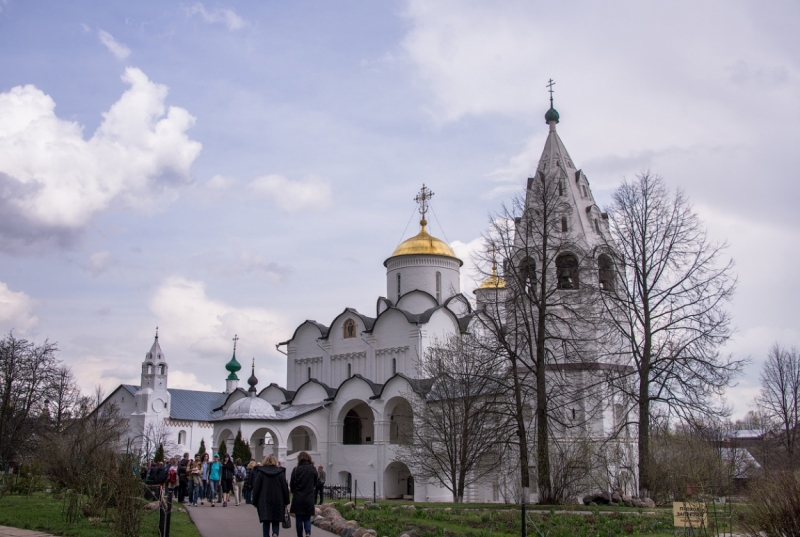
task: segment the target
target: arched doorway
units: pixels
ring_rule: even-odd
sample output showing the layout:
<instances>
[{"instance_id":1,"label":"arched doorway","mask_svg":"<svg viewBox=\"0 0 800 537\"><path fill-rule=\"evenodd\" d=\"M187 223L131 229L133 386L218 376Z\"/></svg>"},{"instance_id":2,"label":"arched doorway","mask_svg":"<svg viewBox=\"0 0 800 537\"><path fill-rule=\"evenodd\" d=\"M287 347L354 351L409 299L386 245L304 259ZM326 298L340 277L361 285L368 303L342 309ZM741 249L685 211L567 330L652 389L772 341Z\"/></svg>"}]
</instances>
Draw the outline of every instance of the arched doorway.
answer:
<instances>
[{"instance_id":1,"label":"arched doorway","mask_svg":"<svg viewBox=\"0 0 800 537\"><path fill-rule=\"evenodd\" d=\"M404 397L396 397L389 400L386 405L384 418L389 422L388 432L389 436L388 440L390 444L409 444L413 443L413 410L409 402Z\"/></svg>"},{"instance_id":2,"label":"arched doorway","mask_svg":"<svg viewBox=\"0 0 800 537\"><path fill-rule=\"evenodd\" d=\"M414 480L407 465L398 461L389 464L384 472L383 479L383 494L385 499L413 499L414 493Z\"/></svg>"},{"instance_id":3,"label":"arched doorway","mask_svg":"<svg viewBox=\"0 0 800 537\"><path fill-rule=\"evenodd\" d=\"M339 414L342 425L342 443L346 445L374 444L374 414L372 409L363 401L355 400L348 403Z\"/></svg>"},{"instance_id":4,"label":"arched doorway","mask_svg":"<svg viewBox=\"0 0 800 537\"><path fill-rule=\"evenodd\" d=\"M219 447L223 441L225 442L227 454L232 452L234 436L232 431L228 429L224 429L224 430L220 432L216 441L211 448L211 456L219 451Z\"/></svg>"},{"instance_id":5,"label":"arched doorway","mask_svg":"<svg viewBox=\"0 0 800 537\"><path fill-rule=\"evenodd\" d=\"M250 439L250 445L253 458L260 463L267 455L271 454L278 458L279 454L278 450L279 444L277 435L269 429L265 428L260 428L254 432Z\"/></svg>"},{"instance_id":6,"label":"arched doorway","mask_svg":"<svg viewBox=\"0 0 800 537\"><path fill-rule=\"evenodd\" d=\"M289 455L301 451L311 452L316 451L317 442L314 432L307 427L303 426L299 426L292 430L289 435L287 443L287 455Z\"/></svg>"}]
</instances>

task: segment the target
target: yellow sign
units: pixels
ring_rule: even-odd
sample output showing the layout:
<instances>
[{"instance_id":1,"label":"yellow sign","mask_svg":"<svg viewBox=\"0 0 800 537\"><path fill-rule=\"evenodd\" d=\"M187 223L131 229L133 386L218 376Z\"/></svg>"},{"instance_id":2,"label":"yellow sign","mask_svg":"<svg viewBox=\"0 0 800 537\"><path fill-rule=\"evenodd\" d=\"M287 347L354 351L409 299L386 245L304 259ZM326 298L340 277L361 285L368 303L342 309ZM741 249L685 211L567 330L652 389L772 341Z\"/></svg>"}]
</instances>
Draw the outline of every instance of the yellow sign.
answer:
<instances>
[{"instance_id":1,"label":"yellow sign","mask_svg":"<svg viewBox=\"0 0 800 537\"><path fill-rule=\"evenodd\" d=\"M708 527L708 515L706 503L673 502L673 508L674 526L678 528L692 528L696 529Z\"/></svg>"}]
</instances>

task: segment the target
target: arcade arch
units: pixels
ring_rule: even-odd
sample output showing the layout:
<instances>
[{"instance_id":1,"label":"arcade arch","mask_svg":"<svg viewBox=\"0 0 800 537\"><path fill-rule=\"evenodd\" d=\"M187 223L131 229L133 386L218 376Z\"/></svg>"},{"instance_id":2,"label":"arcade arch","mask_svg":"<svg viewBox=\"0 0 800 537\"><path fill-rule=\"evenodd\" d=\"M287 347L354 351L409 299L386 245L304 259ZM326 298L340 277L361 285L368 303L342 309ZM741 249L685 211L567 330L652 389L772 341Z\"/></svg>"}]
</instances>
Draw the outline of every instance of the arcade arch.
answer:
<instances>
[{"instance_id":1,"label":"arcade arch","mask_svg":"<svg viewBox=\"0 0 800 537\"><path fill-rule=\"evenodd\" d=\"M342 409L339 414L339 420L342 424L342 435L341 440L343 444L347 445L370 444L374 443L374 414L371 408L364 401L358 400L354 400L347 403Z\"/></svg>"},{"instance_id":2,"label":"arcade arch","mask_svg":"<svg viewBox=\"0 0 800 537\"><path fill-rule=\"evenodd\" d=\"M298 426L290 432L287 442L287 455L302 451L312 452L317 450L317 440L313 431L309 428L305 426Z\"/></svg>"},{"instance_id":3,"label":"arcade arch","mask_svg":"<svg viewBox=\"0 0 800 537\"><path fill-rule=\"evenodd\" d=\"M255 460L261 462L267 455L271 454L278 458L279 456L279 443L277 434L273 431L267 428L258 428L253 434L250 439L251 451Z\"/></svg>"},{"instance_id":4,"label":"arcade arch","mask_svg":"<svg viewBox=\"0 0 800 537\"><path fill-rule=\"evenodd\" d=\"M399 396L390 399L385 406L384 418L388 423L388 440L390 444L409 444L413 443L413 410L409 402L404 398Z\"/></svg>"},{"instance_id":5,"label":"arcade arch","mask_svg":"<svg viewBox=\"0 0 800 537\"><path fill-rule=\"evenodd\" d=\"M383 493L385 499L402 499L406 497L414 498L414 479L407 465L398 461L394 461L387 466L384 472L383 479Z\"/></svg>"}]
</instances>

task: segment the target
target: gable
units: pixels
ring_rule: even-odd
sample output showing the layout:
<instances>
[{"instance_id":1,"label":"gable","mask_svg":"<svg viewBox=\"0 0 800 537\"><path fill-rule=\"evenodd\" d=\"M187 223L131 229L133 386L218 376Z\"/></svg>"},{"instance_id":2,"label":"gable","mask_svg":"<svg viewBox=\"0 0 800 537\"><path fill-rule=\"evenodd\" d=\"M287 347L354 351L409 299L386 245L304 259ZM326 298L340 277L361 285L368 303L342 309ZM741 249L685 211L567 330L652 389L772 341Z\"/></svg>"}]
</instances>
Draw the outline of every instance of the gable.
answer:
<instances>
[{"instance_id":1,"label":"gable","mask_svg":"<svg viewBox=\"0 0 800 537\"><path fill-rule=\"evenodd\" d=\"M398 300L397 307L404 310L414 313L420 313L425 311L438 305L434 297L423 291L415 290L407 293Z\"/></svg>"},{"instance_id":2,"label":"gable","mask_svg":"<svg viewBox=\"0 0 800 537\"><path fill-rule=\"evenodd\" d=\"M325 401L329 396L327 391L321 384L314 382L307 382L300 387L299 387L292 401L292 405L317 403Z\"/></svg>"}]
</instances>

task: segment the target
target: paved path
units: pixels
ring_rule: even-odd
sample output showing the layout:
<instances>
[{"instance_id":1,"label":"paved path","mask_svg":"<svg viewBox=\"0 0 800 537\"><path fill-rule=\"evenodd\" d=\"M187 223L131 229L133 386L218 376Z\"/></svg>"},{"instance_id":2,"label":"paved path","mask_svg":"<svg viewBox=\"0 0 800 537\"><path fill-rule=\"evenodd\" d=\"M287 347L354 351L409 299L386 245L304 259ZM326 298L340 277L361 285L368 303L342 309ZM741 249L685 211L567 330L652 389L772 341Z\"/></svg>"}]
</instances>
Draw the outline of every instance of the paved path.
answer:
<instances>
[{"instance_id":1,"label":"paved path","mask_svg":"<svg viewBox=\"0 0 800 537\"><path fill-rule=\"evenodd\" d=\"M21 529L10 527L0 526L0 537L52 537L48 534L36 531Z\"/></svg>"},{"instance_id":2,"label":"paved path","mask_svg":"<svg viewBox=\"0 0 800 537\"><path fill-rule=\"evenodd\" d=\"M224 508L219 504L213 508L207 503L196 507L186 507L187 512L199 531L201 537L257 537L262 535L262 526L258 518L257 511L254 506L243 503L238 507L230 503ZM316 526L312 526L311 536L316 537L339 537L334 534L320 529ZM295 521L292 516L293 527L289 529L281 529L280 536L296 537ZM0 537L4 537L0 532Z\"/></svg>"}]
</instances>

